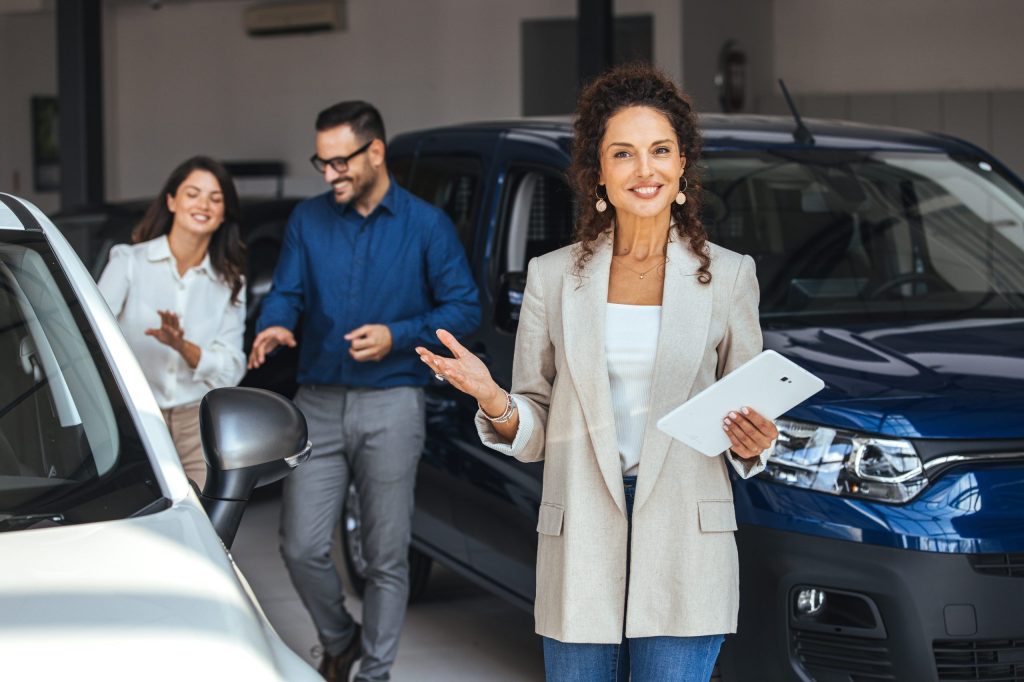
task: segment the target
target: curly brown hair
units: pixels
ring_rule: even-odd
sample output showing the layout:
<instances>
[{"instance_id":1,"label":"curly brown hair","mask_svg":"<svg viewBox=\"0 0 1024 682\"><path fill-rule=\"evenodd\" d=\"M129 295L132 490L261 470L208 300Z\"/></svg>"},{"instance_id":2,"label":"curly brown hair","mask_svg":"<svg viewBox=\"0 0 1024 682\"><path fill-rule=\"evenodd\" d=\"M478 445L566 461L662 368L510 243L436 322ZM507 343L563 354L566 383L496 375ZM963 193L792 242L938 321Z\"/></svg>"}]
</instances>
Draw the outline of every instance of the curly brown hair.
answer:
<instances>
[{"instance_id":1,"label":"curly brown hair","mask_svg":"<svg viewBox=\"0 0 1024 682\"><path fill-rule=\"evenodd\" d=\"M699 259L698 280L703 284L711 283L710 258L706 232L700 218L701 190L700 179L696 169L701 154L702 140L695 111L690 100L665 73L646 63L638 62L615 67L588 84L579 95L575 117L572 157L568 175L577 199L579 210L574 237L579 243L574 270L578 276L593 255L595 240L612 228L615 210L611 204L605 212L598 212L595 207L600 175L600 144L605 134L608 120L619 111L629 107L648 107L662 113L673 127L686 160L685 172L687 202L682 205L672 203L671 210L675 233L688 241L690 248Z\"/></svg>"}]
</instances>

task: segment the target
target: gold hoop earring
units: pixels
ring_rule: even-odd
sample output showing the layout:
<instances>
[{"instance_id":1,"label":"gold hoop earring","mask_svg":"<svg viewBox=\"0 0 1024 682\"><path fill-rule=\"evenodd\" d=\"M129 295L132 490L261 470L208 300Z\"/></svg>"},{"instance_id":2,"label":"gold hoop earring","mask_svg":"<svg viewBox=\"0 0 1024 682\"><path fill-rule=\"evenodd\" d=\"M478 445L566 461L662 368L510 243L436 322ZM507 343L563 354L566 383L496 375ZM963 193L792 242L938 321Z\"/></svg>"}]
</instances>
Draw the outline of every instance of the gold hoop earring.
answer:
<instances>
[{"instance_id":1,"label":"gold hoop earring","mask_svg":"<svg viewBox=\"0 0 1024 682\"><path fill-rule=\"evenodd\" d=\"M688 186L688 183L685 177L681 177L682 184L675 198L675 202L679 205L684 205L687 199L685 192Z\"/></svg>"},{"instance_id":2,"label":"gold hoop earring","mask_svg":"<svg viewBox=\"0 0 1024 682\"><path fill-rule=\"evenodd\" d=\"M599 192L600 184L595 191L595 196L598 198L595 204L595 208L599 213L603 213L607 210L608 206L606 199L600 196Z\"/></svg>"}]
</instances>

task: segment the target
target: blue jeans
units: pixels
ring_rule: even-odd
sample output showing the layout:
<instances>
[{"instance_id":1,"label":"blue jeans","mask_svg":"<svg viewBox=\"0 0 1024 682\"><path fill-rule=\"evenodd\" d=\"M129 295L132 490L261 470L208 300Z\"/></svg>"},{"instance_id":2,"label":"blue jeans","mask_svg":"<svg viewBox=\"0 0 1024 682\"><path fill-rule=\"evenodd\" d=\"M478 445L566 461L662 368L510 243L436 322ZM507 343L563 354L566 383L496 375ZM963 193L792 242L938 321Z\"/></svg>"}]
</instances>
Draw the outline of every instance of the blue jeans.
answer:
<instances>
[{"instance_id":1,"label":"blue jeans","mask_svg":"<svg viewBox=\"0 0 1024 682\"><path fill-rule=\"evenodd\" d=\"M706 682L711 676L718 653L724 639L723 634L692 637L679 637L663 636L627 639L624 635L620 644L564 643L547 637L543 637L546 682L628 682L631 675L634 682ZM624 488L628 515L631 519L635 492L636 476L624 477ZM627 566L630 551L627 546Z\"/></svg>"}]
</instances>

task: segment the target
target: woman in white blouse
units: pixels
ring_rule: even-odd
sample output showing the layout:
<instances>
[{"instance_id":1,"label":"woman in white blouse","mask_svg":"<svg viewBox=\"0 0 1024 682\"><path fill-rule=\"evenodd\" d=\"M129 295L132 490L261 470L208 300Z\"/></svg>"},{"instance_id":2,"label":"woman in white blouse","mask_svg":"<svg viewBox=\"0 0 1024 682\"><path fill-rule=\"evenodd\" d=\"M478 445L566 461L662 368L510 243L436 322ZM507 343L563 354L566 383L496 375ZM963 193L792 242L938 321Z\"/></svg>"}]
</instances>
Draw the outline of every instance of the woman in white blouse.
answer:
<instances>
[{"instance_id":1,"label":"woman in white blouse","mask_svg":"<svg viewBox=\"0 0 1024 682\"><path fill-rule=\"evenodd\" d=\"M199 401L210 388L236 385L245 373L245 357L242 347L245 322L244 249L239 233L240 207L233 181L222 164L200 155L183 162L171 174L161 191L132 233L132 245L115 245L98 285L140 363L161 408L187 475L202 489L207 475L199 431Z\"/></svg>"},{"instance_id":2,"label":"woman in white blouse","mask_svg":"<svg viewBox=\"0 0 1024 682\"><path fill-rule=\"evenodd\" d=\"M735 631L739 598L734 513L728 466L746 478L764 469L764 454L777 434L774 424L743 405L721 418L732 445L728 452L711 459L668 437L654 426L659 418L762 350L753 260L709 243L700 219L699 162L701 141L693 108L671 80L648 65L634 64L613 69L583 90L578 104L570 175L580 209L575 244L530 262L517 335L511 395L496 385L483 363L442 329L437 335L455 357L446 358L417 349L430 369L479 401L477 425L484 444L523 461L545 461L537 562L536 627L543 640L548 680L666 682L708 680L724 635Z\"/></svg>"}]
</instances>

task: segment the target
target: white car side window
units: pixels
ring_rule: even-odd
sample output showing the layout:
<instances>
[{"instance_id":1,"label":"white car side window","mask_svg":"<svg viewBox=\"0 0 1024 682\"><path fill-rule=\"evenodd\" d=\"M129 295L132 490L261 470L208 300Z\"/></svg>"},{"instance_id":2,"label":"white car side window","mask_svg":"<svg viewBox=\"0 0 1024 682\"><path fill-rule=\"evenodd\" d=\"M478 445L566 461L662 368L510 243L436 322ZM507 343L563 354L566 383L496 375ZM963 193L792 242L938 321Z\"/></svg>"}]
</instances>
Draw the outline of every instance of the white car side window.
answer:
<instances>
[{"instance_id":1,"label":"white car side window","mask_svg":"<svg viewBox=\"0 0 1024 682\"><path fill-rule=\"evenodd\" d=\"M53 447L41 446L37 472L46 478L69 478L76 473L76 466L88 465L90 456L98 477L112 469L116 462L119 440L115 418L101 379L73 317L60 295L58 287L38 253L11 246L0 246L0 278L7 299L5 333L10 335L11 347L17 346L18 356L13 369L24 376L18 381L28 387L8 402L10 411L22 405L21 421L34 421L34 426ZM89 452L84 452L72 435L78 426L83 431ZM56 418L56 423L49 422L46 415L49 408ZM20 456L30 457L20 448L15 448ZM47 395L50 408L40 399Z\"/></svg>"}]
</instances>

